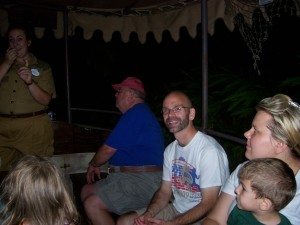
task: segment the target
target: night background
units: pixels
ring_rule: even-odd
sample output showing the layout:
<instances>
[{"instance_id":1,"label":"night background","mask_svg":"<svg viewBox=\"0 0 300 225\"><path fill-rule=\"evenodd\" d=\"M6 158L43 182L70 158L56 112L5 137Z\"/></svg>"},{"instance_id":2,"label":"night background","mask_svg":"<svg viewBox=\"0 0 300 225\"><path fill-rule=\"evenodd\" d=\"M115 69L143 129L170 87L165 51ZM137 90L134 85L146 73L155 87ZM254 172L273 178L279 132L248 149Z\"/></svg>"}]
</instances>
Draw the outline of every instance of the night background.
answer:
<instances>
[{"instance_id":1,"label":"night background","mask_svg":"<svg viewBox=\"0 0 300 225\"><path fill-rule=\"evenodd\" d=\"M83 29L79 27L75 28L74 36L68 37L69 45L68 49L69 59L70 98L71 108L118 111L115 105L115 91L111 88L111 84L121 82L126 76L137 76L144 82L147 94L147 101L160 119L160 110L163 97L170 89L185 89L194 101L200 116L201 107L202 43L201 23L197 28L198 32L195 38L190 37L186 28L181 28L179 41L175 42L168 31L163 32L162 43L157 43L152 33L148 33L146 43L141 45L136 33L132 33L128 43L122 42L120 33L115 31L110 42L104 42L101 30L95 31L93 37L87 41L83 37ZM213 108L214 112L210 115L213 129L219 126L225 131L229 130L226 125L221 125L222 118L230 103L226 106L222 98L231 90L229 86L240 78L238 86L247 85L247 89L252 89L249 95L245 94L244 99L238 100L243 103L238 109L246 108L247 111L241 111L237 119L245 117L253 118L254 106L261 97L266 97L281 92L289 95L296 101L300 102L299 89L300 57L300 18L289 13L284 13L273 18L272 26L268 27L268 37L262 44L262 50L258 64L260 75L253 65L254 61L252 54L241 34L237 25L233 31L229 31L221 18L215 22L215 31L213 35L208 35L208 52L209 82L215 83L220 82L217 86L209 87L209 95L213 97L212 103L223 105L224 108ZM50 108L55 114L55 120L68 121L67 90L65 52L65 39L55 39L52 29L47 29L42 39L34 38L30 49L37 57L46 61L51 65L56 86L57 98L52 101ZM74 110L72 114L72 122L91 126L112 128L119 116L104 117L95 112L80 111ZM288 78L296 79L295 86L278 87ZM1 36L1 56L5 53L7 46L6 38ZM245 125L238 123L239 129L235 133L242 134L241 130L249 126L251 121L245 119ZM238 115L230 112L227 116L232 117ZM268 90L263 94L259 88ZM224 73L230 76L224 79ZM197 125L201 124L198 117ZM252 109L250 113L248 106Z\"/></svg>"},{"instance_id":2,"label":"night background","mask_svg":"<svg viewBox=\"0 0 300 225\"><path fill-rule=\"evenodd\" d=\"M128 76L138 76L144 83L147 94L147 101L161 123L163 129L165 129L160 113L162 101L166 93L174 89L183 90L189 95L197 111L197 115L194 122L197 127L201 127L202 85L202 33L201 24L197 24L197 37L192 38L185 27L181 28L179 41L175 42L168 31L163 32L162 42L158 43L151 32L147 35L146 44L141 44L136 33L131 33L129 42L124 43L119 32L114 33L110 42L104 42L102 30L95 31L91 39L87 40L83 38L83 28L78 27L74 29L74 35L68 37L69 72L71 119L71 124L79 124L85 127L69 141L81 151L93 151L97 149L99 142L94 142L100 135L89 128L112 129L120 117L120 113L115 106L115 92L110 85L119 83ZM208 129L243 138L243 133L248 130L255 112L255 106L262 98L269 97L277 93L283 93L288 95L295 101L300 103L300 18L294 13L284 11L272 18L271 24L267 29L267 37L265 41L261 42L262 50L257 61L259 71L253 67L254 61L252 52L240 31L240 27L236 24L233 31L228 30L223 20L218 18L215 23L215 31L213 35L208 35ZM49 109L55 113L55 121L68 121L68 113L65 40L55 38L52 29L46 29L44 36L40 39L34 37L32 43L31 50L37 57L46 61L51 65L57 92L57 98L52 101ZM244 159L244 145L234 143L217 137L228 154L231 169ZM258 22L259 13L254 13L253 20L253 27L248 29L248 37L259 29L263 29ZM0 39L0 56L4 56L7 46L7 40L3 35ZM174 137L165 130L166 144ZM63 149L73 148L65 145L64 129L62 137ZM286 2L290 0L283 0L278 2Z\"/></svg>"}]
</instances>

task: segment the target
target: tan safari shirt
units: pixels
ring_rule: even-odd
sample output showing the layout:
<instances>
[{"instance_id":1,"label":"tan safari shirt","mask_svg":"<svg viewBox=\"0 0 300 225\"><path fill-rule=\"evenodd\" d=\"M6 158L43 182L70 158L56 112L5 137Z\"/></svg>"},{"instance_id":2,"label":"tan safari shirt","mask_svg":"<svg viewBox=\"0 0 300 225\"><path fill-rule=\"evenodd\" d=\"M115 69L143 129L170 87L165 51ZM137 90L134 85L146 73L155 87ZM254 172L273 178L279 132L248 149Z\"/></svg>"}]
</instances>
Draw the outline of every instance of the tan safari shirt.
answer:
<instances>
[{"instance_id":1,"label":"tan safari shirt","mask_svg":"<svg viewBox=\"0 0 300 225\"><path fill-rule=\"evenodd\" d=\"M16 72L17 67L13 64L0 83L0 114L20 114L34 112L42 110L47 109L47 107L38 103L32 96L27 86L24 81L20 79ZM56 97L56 92L53 78L52 74L52 70L48 63L38 59L32 54L30 54L29 64L28 66L32 69L32 73L33 79L38 85L41 88L52 95L52 99Z\"/></svg>"}]
</instances>

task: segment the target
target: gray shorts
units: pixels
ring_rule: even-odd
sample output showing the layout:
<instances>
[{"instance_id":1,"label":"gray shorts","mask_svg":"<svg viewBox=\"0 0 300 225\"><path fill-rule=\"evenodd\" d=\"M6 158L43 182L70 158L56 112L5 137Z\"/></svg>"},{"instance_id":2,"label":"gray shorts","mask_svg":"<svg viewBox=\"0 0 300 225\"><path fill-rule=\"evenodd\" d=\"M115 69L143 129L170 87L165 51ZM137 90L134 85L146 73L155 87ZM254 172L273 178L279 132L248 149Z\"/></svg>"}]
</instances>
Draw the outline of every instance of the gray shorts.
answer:
<instances>
[{"instance_id":1,"label":"gray shorts","mask_svg":"<svg viewBox=\"0 0 300 225\"><path fill-rule=\"evenodd\" d=\"M177 211L175 207L174 207L172 203L169 203L166 207L162 209L159 213L155 215L155 218L167 221L174 219L177 216L181 214L181 213ZM136 212L139 216L143 214L146 210L148 208L141 208L143 209L136 210ZM189 225L201 225L202 220L201 220Z\"/></svg>"},{"instance_id":2,"label":"gray shorts","mask_svg":"<svg viewBox=\"0 0 300 225\"><path fill-rule=\"evenodd\" d=\"M111 173L104 179L97 181L96 186L97 190L97 194L101 200L105 203L109 211L119 215L142 208L146 207L149 203L154 194L160 186L162 178L162 172L144 172L140 173Z\"/></svg>"}]
</instances>

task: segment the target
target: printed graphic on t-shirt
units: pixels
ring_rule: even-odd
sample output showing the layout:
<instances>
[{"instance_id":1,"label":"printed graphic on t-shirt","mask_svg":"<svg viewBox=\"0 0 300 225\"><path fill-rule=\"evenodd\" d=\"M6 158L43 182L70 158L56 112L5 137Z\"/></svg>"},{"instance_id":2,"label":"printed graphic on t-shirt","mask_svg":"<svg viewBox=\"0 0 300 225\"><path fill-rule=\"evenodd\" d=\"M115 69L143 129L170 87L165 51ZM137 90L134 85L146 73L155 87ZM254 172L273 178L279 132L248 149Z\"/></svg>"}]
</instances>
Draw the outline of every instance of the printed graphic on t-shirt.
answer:
<instances>
[{"instance_id":1,"label":"printed graphic on t-shirt","mask_svg":"<svg viewBox=\"0 0 300 225\"><path fill-rule=\"evenodd\" d=\"M180 157L180 158L173 161L172 166L172 186L173 192L183 197L187 198L191 201L199 201L200 196L201 198L200 191L200 187L199 183L200 175L196 175L196 169L190 164L182 157Z\"/></svg>"}]
</instances>

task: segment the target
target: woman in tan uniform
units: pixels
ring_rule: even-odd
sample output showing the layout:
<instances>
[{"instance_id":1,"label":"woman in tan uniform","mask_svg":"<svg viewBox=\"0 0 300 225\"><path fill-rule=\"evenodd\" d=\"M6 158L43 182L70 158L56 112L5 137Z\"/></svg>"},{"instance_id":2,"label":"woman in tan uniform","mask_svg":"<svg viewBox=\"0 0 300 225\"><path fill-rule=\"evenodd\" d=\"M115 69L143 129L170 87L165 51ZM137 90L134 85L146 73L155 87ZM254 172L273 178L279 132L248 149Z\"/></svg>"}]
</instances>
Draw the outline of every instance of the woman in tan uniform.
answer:
<instances>
[{"instance_id":1,"label":"woman in tan uniform","mask_svg":"<svg viewBox=\"0 0 300 225\"><path fill-rule=\"evenodd\" d=\"M0 152L1 164L0 171L5 171L9 170L10 165L14 160L19 158L24 155L35 154L42 156L51 156L53 153L53 131L51 121L46 112L48 104L50 103L51 99L56 97L56 93L51 68L48 63L38 59L31 53L29 52L29 48L32 42L29 32L23 25L12 25L8 30L8 38L9 46L6 52L4 59L0 60Z\"/></svg>"}]
</instances>

